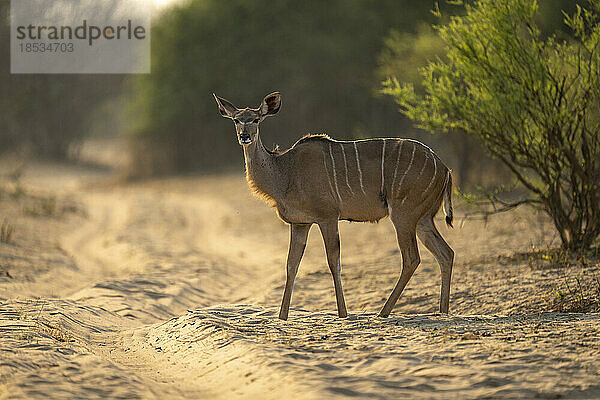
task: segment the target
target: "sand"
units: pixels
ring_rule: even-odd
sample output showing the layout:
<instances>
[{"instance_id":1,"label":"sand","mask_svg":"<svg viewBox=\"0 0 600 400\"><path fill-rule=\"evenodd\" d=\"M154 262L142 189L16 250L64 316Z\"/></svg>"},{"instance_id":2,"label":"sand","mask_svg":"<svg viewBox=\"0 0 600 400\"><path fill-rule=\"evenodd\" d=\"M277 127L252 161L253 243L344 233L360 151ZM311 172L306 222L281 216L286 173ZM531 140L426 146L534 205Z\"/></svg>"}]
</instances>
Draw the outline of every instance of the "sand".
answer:
<instances>
[{"instance_id":1,"label":"sand","mask_svg":"<svg viewBox=\"0 0 600 400\"><path fill-rule=\"evenodd\" d=\"M276 319L285 277L288 229L268 207L250 195L242 174L162 179L132 184L107 183L107 173L83 168L31 164L18 183L3 180L0 201L2 216L16 228L10 243L0 243L0 398L312 398L600 398L600 313L556 313L556 291L580 279L600 277L600 265L596 259L567 269L533 257L531 251L559 245L547 217L524 210L492 218L488 223L477 220L461 221L461 206L454 231L437 224L456 252L449 316L438 314L440 272L431 255L421 246L422 263L389 319L375 317L400 274L400 256L389 220L374 224L341 223L343 282L350 317L337 319L332 282L318 230L313 228L296 283L288 322Z\"/></svg>"}]
</instances>

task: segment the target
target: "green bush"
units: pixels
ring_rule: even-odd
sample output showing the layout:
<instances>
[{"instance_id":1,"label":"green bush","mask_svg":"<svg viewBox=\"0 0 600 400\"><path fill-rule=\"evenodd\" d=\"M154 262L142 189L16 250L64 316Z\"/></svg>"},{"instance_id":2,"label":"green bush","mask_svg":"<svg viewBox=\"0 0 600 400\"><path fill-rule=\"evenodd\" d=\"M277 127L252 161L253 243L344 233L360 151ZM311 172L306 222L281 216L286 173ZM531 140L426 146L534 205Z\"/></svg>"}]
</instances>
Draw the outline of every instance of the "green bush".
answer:
<instances>
[{"instance_id":1,"label":"green bush","mask_svg":"<svg viewBox=\"0 0 600 400\"><path fill-rule=\"evenodd\" d=\"M600 234L600 47L599 0L590 1L588 9L578 7L576 14L564 19L571 33L567 41L553 35L545 37L536 23L539 17L537 1L531 0L481 0L465 7L466 15L452 18L448 23L438 27L439 35L447 47L446 60L431 62L423 71L424 96L417 94L412 84L402 84L396 79L388 80L386 92L394 96L405 114L428 130L459 129L480 139L490 154L506 165L517 179L533 196L526 201L543 209L551 216L565 248L577 249L590 247Z\"/></svg>"}]
</instances>

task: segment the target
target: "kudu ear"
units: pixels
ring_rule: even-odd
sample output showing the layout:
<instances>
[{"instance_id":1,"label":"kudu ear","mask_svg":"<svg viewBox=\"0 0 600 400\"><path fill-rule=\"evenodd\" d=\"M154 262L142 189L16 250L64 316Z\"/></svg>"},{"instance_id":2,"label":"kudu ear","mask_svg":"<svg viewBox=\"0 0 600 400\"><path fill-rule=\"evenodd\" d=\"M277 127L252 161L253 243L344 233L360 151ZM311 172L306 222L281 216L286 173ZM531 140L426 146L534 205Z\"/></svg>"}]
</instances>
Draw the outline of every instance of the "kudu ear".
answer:
<instances>
[{"instance_id":1,"label":"kudu ear","mask_svg":"<svg viewBox=\"0 0 600 400\"><path fill-rule=\"evenodd\" d=\"M231 119L237 109L234 105L225 99L222 98L213 93L213 95L218 105L219 111L223 117L229 118Z\"/></svg>"},{"instance_id":2,"label":"kudu ear","mask_svg":"<svg viewBox=\"0 0 600 400\"><path fill-rule=\"evenodd\" d=\"M281 106L281 97L279 92L275 92L266 96L263 100L259 109L262 118L272 115L276 114L279 110Z\"/></svg>"}]
</instances>

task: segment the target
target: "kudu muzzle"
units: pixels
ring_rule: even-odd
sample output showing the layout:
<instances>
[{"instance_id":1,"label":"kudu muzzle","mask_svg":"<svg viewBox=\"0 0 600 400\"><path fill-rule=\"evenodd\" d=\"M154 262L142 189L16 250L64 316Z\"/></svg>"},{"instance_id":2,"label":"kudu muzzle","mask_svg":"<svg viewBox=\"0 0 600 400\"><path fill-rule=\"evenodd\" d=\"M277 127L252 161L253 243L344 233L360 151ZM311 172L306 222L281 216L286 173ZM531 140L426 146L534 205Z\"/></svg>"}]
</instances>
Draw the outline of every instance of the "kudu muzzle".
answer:
<instances>
[{"instance_id":1,"label":"kudu muzzle","mask_svg":"<svg viewBox=\"0 0 600 400\"><path fill-rule=\"evenodd\" d=\"M242 123L242 126L240 131L238 135L240 144L250 144L252 141L251 137L248 131L247 125L244 123Z\"/></svg>"}]
</instances>

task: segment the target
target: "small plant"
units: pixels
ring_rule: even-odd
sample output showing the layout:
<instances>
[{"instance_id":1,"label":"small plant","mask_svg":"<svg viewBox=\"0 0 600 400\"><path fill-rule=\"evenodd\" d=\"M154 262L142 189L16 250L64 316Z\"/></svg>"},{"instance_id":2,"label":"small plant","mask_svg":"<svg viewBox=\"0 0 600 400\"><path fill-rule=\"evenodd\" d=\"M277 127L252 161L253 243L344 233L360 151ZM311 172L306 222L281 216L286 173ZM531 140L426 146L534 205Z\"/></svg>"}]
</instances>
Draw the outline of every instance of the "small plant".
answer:
<instances>
[{"instance_id":1,"label":"small plant","mask_svg":"<svg viewBox=\"0 0 600 400\"><path fill-rule=\"evenodd\" d=\"M0 227L0 242L5 243L10 243L14 232L14 226L11 224L5 219L1 224Z\"/></svg>"},{"instance_id":2,"label":"small plant","mask_svg":"<svg viewBox=\"0 0 600 400\"><path fill-rule=\"evenodd\" d=\"M24 208L24 213L31 216L38 217L42 216L49 217L57 215L57 210L56 201L54 197L48 197L46 198L40 198L35 206L29 206Z\"/></svg>"},{"instance_id":3,"label":"small plant","mask_svg":"<svg viewBox=\"0 0 600 400\"><path fill-rule=\"evenodd\" d=\"M527 256L527 261L530 268L533 269L556 268L556 267L563 268L567 268L576 265L573 255L568 251L564 249L556 249L549 248L540 250L536 249L532 250Z\"/></svg>"},{"instance_id":4,"label":"small plant","mask_svg":"<svg viewBox=\"0 0 600 400\"><path fill-rule=\"evenodd\" d=\"M37 325L36 332L49 337L60 342L75 342L74 338L68 333L56 326L50 324L46 322L41 322L37 321Z\"/></svg>"},{"instance_id":5,"label":"small plant","mask_svg":"<svg viewBox=\"0 0 600 400\"><path fill-rule=\"evenodd\" d=\"M559 268L581 267L586 268L592 265L600 259L598 256L598 248L597 247L587 250L582 250L577 252L562 248L554 248L538 249L532 248L532 251L526 253L528 265L532 269L549 268L561 267Z\"/></svg>"},{"instance_id":6,"label":"small plant","mask_svg":"<svg viewBox=\"0 0 600 400\"><path fill-rule=\"evenodd\" d=\"M570 253L563 249L554 250L548 249L541 253L540 258L552 264L562 266L570 266Z\"/></svg>"},{"instance_id":7,"label":"small plant","mask_svg":"<svg viewBox=\"0 0 600 400\"><path fill-rule=\"evenodd\" d=\"M13 314L11 319L25 321L29 325L26 331L25 331L16 338L22 340L28 340L39 339L40 336L52 339L61 342L75 342L75 337L58 325L42 318L45 304L41 304L41 307L36 311L32 309L17 308Z\"/></svg>"},{"instance_id":8,"label":"small plant","mask_svg":"<svg viewBox=\"0 0 600 400\"><path fill-rule=\"evenodd\" d=\"M600 281L595 276L595 284L585 285L581 275L574 277L574 282L567 277L565 279L564 286L555 288L554 292L553 309L559 312L596 312L600 307Z\"/></svg>"},{"instance_id":9,"label":"small plant","mask_svg":"<svg viewBox=\"0 0 600 400\"><path fill-rule=\"evenodd\" d=\"M596 275L595 280L595 288L594 293L596 300L597 304L600 304L600 280Z\"/></svg>"}]
</instances>

